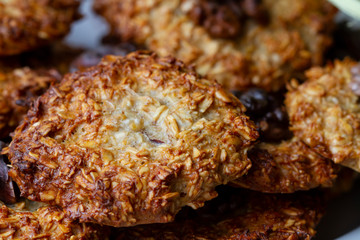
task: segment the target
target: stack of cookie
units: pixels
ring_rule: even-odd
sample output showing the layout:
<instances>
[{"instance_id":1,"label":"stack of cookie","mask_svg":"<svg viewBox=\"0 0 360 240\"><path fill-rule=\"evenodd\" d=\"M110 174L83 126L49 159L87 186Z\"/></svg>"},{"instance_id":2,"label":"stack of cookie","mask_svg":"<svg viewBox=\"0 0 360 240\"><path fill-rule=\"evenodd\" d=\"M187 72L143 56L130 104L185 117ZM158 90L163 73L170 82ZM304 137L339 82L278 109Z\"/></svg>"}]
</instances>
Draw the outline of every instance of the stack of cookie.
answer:
<instances>
[{"instance_id":1,"label":"stack of cookie","mask_svg":"<svg viewBox=\"0 0 360 240\"><path fill-rule=\"evenodd\" d=\"M0 137L5 143L0 161L0 207L0 239L270 239L311 239L316 233L314 229L324 214L326 202L337 177L345 166L359 171L358 133L360 124L358 106L360 79L360 65L353 60L335 61L322 68L326 51L331 45L336 9L325 1L256 0L152 0L94 0L94 9L110 23L117 48L104 47L94 53L84 53L80 50L57 45L56 41L69 32L71 22L77 19L79 2L72 0L34 1L0 1L0 106Z\"/></svg>"}]
</instances>

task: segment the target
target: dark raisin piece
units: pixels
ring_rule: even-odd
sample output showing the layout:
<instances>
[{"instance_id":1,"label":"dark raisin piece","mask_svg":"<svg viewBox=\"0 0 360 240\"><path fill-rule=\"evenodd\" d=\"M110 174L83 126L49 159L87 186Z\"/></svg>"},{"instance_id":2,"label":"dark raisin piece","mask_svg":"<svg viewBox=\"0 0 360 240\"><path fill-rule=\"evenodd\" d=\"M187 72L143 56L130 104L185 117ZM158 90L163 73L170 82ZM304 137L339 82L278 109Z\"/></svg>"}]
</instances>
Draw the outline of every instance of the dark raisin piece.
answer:
<instances>
[{"instance_id":1,"label":"dark raisin piece","mask_svg":"<svg viewBox=\"0 0 360 240\"><path fill-rule=\"evenodd\" d=\"M242 93L235 93L235 96L239 98L239 99L246 108L247 110L246 114L250 116L250 117L258 115L264 113L264 112L267 108L269 103L268 95L266 91L262 89L254 88L251 89Z\"/></svg>"},{"instance_id":2,"label":"dark raisin piece","mask_svg":"<svg viewBox=\"0 0 360 240\"><path fill-rule=\"evenodd\" d=\"M258 128L260 133L260 141L271 142L277 142L288 139L292 137L292 133L289 129L289 121L287 113L283 103L284 100L283 93L268 93L262 89L254 88L244 92L233 92L240 100L244 105L247 109L246 114L254 121Z\"/></svg>"}]
</instances>

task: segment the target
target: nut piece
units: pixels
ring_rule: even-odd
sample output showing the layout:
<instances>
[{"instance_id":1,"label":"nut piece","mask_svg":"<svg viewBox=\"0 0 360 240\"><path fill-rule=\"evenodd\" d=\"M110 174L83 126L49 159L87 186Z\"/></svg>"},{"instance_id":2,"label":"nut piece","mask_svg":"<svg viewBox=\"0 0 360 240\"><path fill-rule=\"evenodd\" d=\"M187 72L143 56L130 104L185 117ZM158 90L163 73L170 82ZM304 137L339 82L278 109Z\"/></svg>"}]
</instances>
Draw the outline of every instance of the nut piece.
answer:
<instances>
[{"instance_id":1,"label":"nut piece","mask_svg":"<svg viewBox=\"0 0 360 240\"><path fill-rule=\"evenodd\" d=\"M322 64L324 52L331 44L331 34L334 24L334 17L336 10L325 0L303 0L299 1L287 0L180 0L173 1L154 0L98 0L94 2L94 9L104 17L110 24L114 33L118 35L124 40L130 40L146 47L162 56L174 56L182 60L187 64L194 64L199 73L217 79L225 88L243 90L253 86L275 91L283 88L287 80L294 76L302 75L303 71L313 65ZM244 14L252 18L242 19ZM262 17L266 20L263 25Z\"/></svg>"},{"instance_id":2,"label":"nut piece","mask_svg":"<svg viewBox=\"0 0 360 240\"><path fill-rule=\"evenodd\" d=\"M55 239L60 240L75 239L73 240L82 239L87 240L108 239L109 231L106 227L101 227L94 224L83 224L75 223L65 217L65 213L60 209L56 207L46 206L46 205L28 201L23 201L15 204L10 207L8 207L0 202L0 238L5 240L18 239Z\"/></svg>"},{"instance_id":3,"label":"nut piece","mask_svg":"<svg viewBox=\"0 0 360 240\"><path fill-rule=\"evenodd\" d=\"M108 56L97 66L82 72L67 75L60 84L49 89L36 103L23 123L17 128L12 142L9 147L9 158L13 166L10 175L18 184L23 195L32 200L40 200L63 207L71 218L78 219L82 222L94 222L115 226L128 226L140 224L172 221L175 214L185 205L197 208L216 196L215 187L240 177L247 172L251 165L246 155L247 150L258 136L255 126L243 112L243 106L237 98L224 91L219 84L214 81L201 78L181 62L169 57L161 58L153 54L138 52L124 57ZM205 109L197 107L206 99L209 104ZM216 97L217 92L221 92L221 98Z\"/></svg>"},{"instance_id":4,"label":"nut piece","mask_svg":"<svg viewBox=\"0 0 360 240\"><path fill-rule=\"evenodd\" d=\"M359 96L357 93L357 86L359 81L360 65L348 59L343 61L336 61L324 68L313 68L306 73L308 79L306 82L288 92L285 103L288 111L294 134L321 155L332 160L337 163L353 168L355 170L360 171L360 113Z\"/></svg>"},{"instance_id":5,"label":"nut piece","mask_svg":"<svg viewBox=\"0 0 360 240\"><path fill-rule=\"evenodd\" d=\"M41 46L64 36L69 32L72 21L78 18L77 9L80 3L76 0L55 0L49 1L27 0L0 0L0 55L14 55Z\"/></svg>"}]
</instances>

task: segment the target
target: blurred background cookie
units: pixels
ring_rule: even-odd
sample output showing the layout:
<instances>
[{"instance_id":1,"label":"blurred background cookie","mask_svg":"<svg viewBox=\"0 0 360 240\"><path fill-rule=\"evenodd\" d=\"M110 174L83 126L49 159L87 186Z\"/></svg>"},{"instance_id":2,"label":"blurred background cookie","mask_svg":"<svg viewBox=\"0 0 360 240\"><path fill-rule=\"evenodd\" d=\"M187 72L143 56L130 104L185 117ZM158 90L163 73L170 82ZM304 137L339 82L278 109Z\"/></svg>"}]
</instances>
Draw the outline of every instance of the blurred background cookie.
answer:
<instances>
[{"instance_id":1,"label":"blurred background cookie","mask_svg":"<svg viewBox=\"0 0 360 240\"><path fill-rule=\"evenodd\" d=\"M20 68L7 72L0 71L0 139L3 139L9 136L9 133L13 131L20 123L24 118L32 103L36 98L46 91L51 84L60 80L61 76L57 71L53 70L34 71L29 68Z\"/></svg>"},{"instance_id":2,"label":"blurred background cookie","mask_svg":"<svg viewBox=\"0 0 360 240\"><path fill-rule=\"evenodd\" d=\"M11 55L16 54L36 48L49 43L57 39L60 39L66 35L70 30L71 23L75 20L79 18L77 11L79 5L79 1L73 0L53 0L49 1L27 0L4 0L0 2L0 55Z\"/></svg>"},{"instance_id":3,"label":"blurred background cookie","mask_svg":"<svg viewBox=\"0 0 360 240\"><path fill-rule=\"evenodd\" d=\"M288 0L238 1L228 0L224 1L212 0L151 1L137 0L94 0L94 7L111 25L113 33L118 35L124 41L132 41L158 53L162 56L173 55L188 64L194 64L199 73L214 78L227 88L244 90L252 86L257 86L271 91L281 89L290 78L296 76L301 77L302 71L313 65L323 64L324 52L332 43L331 33L334 26L334 16L337 10L324 0L315 1L309 0L294 1Z\"/></svg>"}]
</instances>

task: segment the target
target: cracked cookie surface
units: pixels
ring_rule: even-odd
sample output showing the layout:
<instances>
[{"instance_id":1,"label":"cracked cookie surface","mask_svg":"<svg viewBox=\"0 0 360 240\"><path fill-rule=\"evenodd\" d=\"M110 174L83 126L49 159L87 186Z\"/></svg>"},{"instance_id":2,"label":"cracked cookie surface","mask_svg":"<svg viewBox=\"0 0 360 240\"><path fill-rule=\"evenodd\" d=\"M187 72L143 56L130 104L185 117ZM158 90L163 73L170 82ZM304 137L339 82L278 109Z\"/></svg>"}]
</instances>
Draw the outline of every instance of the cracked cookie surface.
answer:
<instances>
[{"instance_id":1,"label":"cracked cookie surface","mask_svg":"<svg viewBox=\"0 0 360 240\"><path fill-rule=\"evenodd\" d=\"M78 219L82 222L94 222L115 226L128 226L146 223L166 222L171 221L180 208L186 205L196 208L201 207L206 201L216 197L215 187L235 179L246 173L251 165L246 153L258 136L255 126L244 113L244 107L236 97L228 93L215 81L203 78L174 58L162 58L150 53L137 52L124 57L106 56L99 65L88 70L67 75L59 85L51 87L44 95L39 98L23 123L17 128L12 142L7 150L12 166L10 175L18 185L23 195L30 199L59 205L65 209L71 218Z\"/></svg>"}]
</instances>

